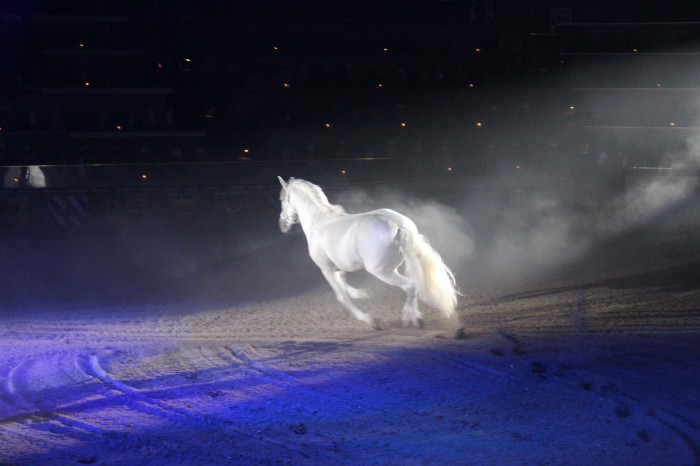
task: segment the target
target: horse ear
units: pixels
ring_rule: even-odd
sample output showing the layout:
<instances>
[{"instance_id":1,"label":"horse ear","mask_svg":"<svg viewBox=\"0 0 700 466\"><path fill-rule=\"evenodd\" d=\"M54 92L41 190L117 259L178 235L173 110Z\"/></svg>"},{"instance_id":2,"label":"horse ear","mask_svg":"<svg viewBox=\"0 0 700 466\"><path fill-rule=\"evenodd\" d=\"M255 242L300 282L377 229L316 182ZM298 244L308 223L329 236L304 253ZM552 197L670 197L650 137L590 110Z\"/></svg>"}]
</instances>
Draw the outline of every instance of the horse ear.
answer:
<instances>
[{"instance_id":1,"label":"horse ear","mask_svg":"<svg viewBox=\"0 0 700 466\"><path fill-rule=\"evenodd\" d=\"M283 179L282 177L278 176L278 178L282 187L285 188L286 188L287 184Z\"/></svg>"}]
</instances>

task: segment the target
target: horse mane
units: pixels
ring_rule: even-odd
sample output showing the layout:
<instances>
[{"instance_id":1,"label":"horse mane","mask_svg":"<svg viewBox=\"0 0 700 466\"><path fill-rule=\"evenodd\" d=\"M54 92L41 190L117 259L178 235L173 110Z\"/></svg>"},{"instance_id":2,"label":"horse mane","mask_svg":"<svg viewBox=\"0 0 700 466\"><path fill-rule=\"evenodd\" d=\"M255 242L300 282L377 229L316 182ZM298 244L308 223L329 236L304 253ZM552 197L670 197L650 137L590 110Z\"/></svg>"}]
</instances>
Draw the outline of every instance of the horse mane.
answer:
<instances>
[{"instance_id":1,"label":"horse mane","mask_svg":"<svg viewBox=\"0 0 700 466\"><path fill-rule=\"evenodd\" d=\"M319 186L302 179L291 179L289 184L303 191L307 195L306 197L318 207L323 208L333 213L340 214L346 213L344 208L342 206L331 204L323 191Z\"/></svg>"}]
</instances>

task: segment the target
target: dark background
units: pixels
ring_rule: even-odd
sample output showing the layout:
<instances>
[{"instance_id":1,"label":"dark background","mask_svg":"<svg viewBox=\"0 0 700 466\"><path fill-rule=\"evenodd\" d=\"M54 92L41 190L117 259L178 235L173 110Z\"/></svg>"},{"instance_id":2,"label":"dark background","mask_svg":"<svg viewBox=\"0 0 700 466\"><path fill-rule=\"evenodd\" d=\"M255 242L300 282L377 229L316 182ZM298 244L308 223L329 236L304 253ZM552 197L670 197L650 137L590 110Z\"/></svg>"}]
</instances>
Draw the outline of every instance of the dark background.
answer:
<instances>
[{"instance_id":1,"label":"dark background","mask_svg":"<svg viewBox=\"0 0 700 466\"><path fill-rule=\"evenodd\" d=\"M669 154L694 152L689 140L696 134L700 51L700 8L690 2L433 0L326 2L282 1L28 1L0 3L0 166L8 167L41 166L47 185L40 189L6 169L0 204L4 267L11 272L3 285L4 304L21 305L35 297L43 301L123 297L130 290L158 298L175 290L207 294L196 286L180 287L205 274L213 295L231 296L229 276L242 248L253 252L255 239L273 259L301 243L299 237L277 239L278 188L277 175L306 178L321 185L334 203L347 190L393 190L393 199L409 196L434 199L460 213L478 250L526 234L525 244L548 244L551 219L566 233L557 245L566 250L577 228L640 182L654 182L658 168L669 168ZM373 206L390 206L382 196L372 195ZM241 281L244 289L256 283L255 274ZM425 223L439 229L442 216ZM368 209L369 202L357 202L356 209ZM522 256L519 262L531 265L531 256Z\"/></svg>"},{"instance_id":2,"label":"dark background","mask_svg":"<svg viewBox=\"0 0 700 466\"><path fill-rule=\"evenodd\" d=\"M629 96L630 88L689 88L698 84L692 69L696 56L700 7L687 6L689 2L426 1L407 0L382 2L190 1L144 1L3 2L0 53L0 164L38 163L48 165L209 162L352 159L368 157L416 159L429 165L438 159L467 167L471 171L515 164L543 169L562 169L600 149L622 152L625 135L586 131L586 126L667 126L672 119L677 126L693 125L695 116L680 91ZM81 182L57 171L49 175L48 186L74 187ZM596 106L599 96L589 88L619 89L603 99L618 111L607 113ZM120 173L70 172L103 184ZM620 111L627 101L645 101L646 112ZM633 149L627 152L643 158L655 156Z\"/></svg>"}]
</instances>

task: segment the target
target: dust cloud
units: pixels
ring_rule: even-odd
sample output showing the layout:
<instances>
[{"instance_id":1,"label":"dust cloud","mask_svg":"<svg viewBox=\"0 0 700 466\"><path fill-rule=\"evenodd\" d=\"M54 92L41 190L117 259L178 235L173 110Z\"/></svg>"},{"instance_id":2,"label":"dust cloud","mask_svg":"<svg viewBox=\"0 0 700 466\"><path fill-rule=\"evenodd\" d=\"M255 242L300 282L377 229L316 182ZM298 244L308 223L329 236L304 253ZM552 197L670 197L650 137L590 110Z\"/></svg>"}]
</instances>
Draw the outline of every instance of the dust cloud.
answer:
<instances>
[{"instance_id":1,"label":"dust cloud","mask_svg":"<svg viewBox=\"0 0 700 466\"><path fill-rule=\"evenodd\" d=\"M653 232L661 227L670 228L668 213L682 205L680 216L687 219L693 209L689 204L698 188L697 172L700 167L700 134L693 134L681 150L660 154L658 165L644 168L625 166L622 171L611 177L599 171L592 157L589 171L553 177L532 175L529 183L515 182L512 175L494 174L466 180L459 201L446 204L425 197L419 192L384 187L368 189L352 188L329 194L330 201L344 206L350 214L380 208L391 208L411 218L456 274L463 292L486 283L493 286L512 285L539 275L550 273L590 252L595 248L617 238L642 231Z\"/></svg>"},{"instance_id":2,"label":"dust cloud","mask_svg":"<svg viewBox=\"0 0 700 466\"><path fill-rule=\"evenodd\" d=\"M568 186L575 192L572 197L561 187L548 186L546 180L529 189L518 189L511 184L511 180L494 176L489 181L492 192L501 193L488 196L473 192L467 195L462 212L476 228L474 262L470 265L479 271L470 273L473 279L479 274L491 281L510 284L523 278L550 272L560 266L569 263L599 245L629 233L643 230L660 232L678 228L670 224L667 213L681 206L680 216L689 222L698 222L689 216L693 208L687 205L699 188L697 172L700 165L700 135L693 135L688 141L684 150L664 155L659 166L640 168L626 167L623 175L613 181L616 185L612 189L599 182L600 173L592 172L577 179L571 176Z\"/></svg>"},{"instance_id":3,"label":"dust cloud","mask_svg":"<svg viewBox=\"0 0 700 466\"><path fill-rule=\"evenodd\" d=\"M695 134L686 140L685 148L683 151L666 154L660 167L644 167L644 169L652 169L654 173L646 179L641 180L632 186L621 196L612 201L612 214L601 223L598 232L603 235L619 234L625 230L653 220L659 214L688 198L697 189L698 183L697 173L700 168L700 134Z\"/></svg>"}]
</instances>

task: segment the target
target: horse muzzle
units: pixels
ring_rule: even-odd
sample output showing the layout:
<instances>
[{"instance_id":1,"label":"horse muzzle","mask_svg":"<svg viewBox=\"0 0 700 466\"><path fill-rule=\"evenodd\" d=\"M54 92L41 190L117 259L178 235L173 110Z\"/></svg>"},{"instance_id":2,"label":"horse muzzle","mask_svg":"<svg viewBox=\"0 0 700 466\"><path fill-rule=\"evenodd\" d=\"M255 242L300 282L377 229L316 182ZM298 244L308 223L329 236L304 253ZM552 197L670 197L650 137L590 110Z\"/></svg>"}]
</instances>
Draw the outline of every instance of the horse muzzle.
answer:
<instances>
[{"instance_id":1,"label":"horse muzzle","mask_svg":"<svg viewBox=\"0 0 700 466\"><path fill-rule=\"evenodd\" d=\"M280 230L284 233L288 233L291 229L293 222L292 222L287 219L283 217L279 217L279 226Z\"/></svg>"}]
</instances>

